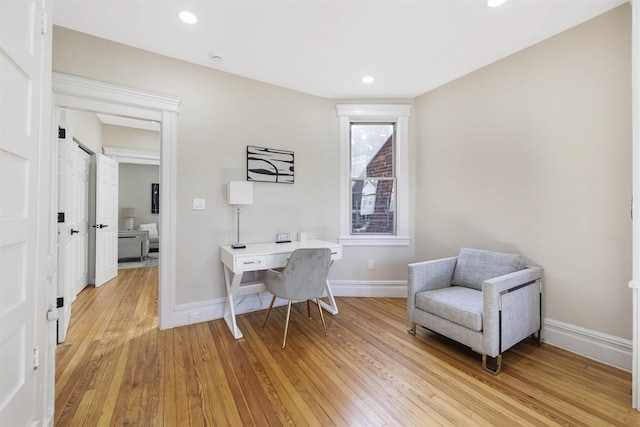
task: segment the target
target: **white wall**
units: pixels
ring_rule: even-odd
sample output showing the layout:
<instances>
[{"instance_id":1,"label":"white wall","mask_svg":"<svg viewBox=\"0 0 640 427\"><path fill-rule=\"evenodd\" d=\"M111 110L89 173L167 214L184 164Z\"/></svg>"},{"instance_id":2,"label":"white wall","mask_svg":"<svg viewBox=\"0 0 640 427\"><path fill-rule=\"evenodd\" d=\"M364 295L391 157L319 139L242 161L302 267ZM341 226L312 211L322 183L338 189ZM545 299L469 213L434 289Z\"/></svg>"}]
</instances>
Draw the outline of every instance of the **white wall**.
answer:
<instances>
[{"instance_id":1,"label":"white wall","mask_svg":"<svg viewBox=\"0 0 640 427\"><path fill-rule=\"evenodd\" d=\"M418 123L416 225L417 259L428 259L453 255L463 246L520 252L532 263L545 267L545 317L612 336L630 339L632 330L632 307L628 282L631 277L631 224L630 215L632 172L630 53L631 16L629 5L624 5L604 15L424 95L416 100L416 119Z\"/></svg>"},{"instance_id":2,"label":"white wall","mask_svg":"<svg viewBox=\"0 0 640 427\"><path fill-rule=\"evenodd\" d=\"M152 131L127 127L111 125L104 125L103 130L104 146L122 147L130 149L147 151L159 153L160 149L160 133L156 131Z\"/></svg>"},{"instance_id":3,"label":"white wall","mask_svg":"<svg viewBox=\"0 0 640 427\"><path fill-rule=\"evenodd\" d=\"M102 153L103 139L103 125L95 114L90 112L74 110L66 110L66 115L67 123L72 133L73 137L77 138L86 148L95 153Z\"/></svg>"},{"instance_id":4,"label":"white wall","mask_svg":"<svg viewBox=\"0 0 640 427\"><path fill-rule=\"evenodd\" d=\"M254 187L254 204L242 209L242 240L246 243L274 240L277 233L307 231L310 237L336 241L339 231L338 181L339 177L339 159L338 122L334 101L304 94L146 52L60 28L55 27L53 69L57 71L175 96L182 100L178 117L176 190L177 274L180 285L176 290L176 302L181 305L223 298L226 294L218 247L235 241L235 216L233 207L226 203L225 192L227 181L246 179L246 145L253 145L290 150L295 152L295 185L256 183ZM350 263L352 255L345 250L345 259L334 266L330 277L370 278L365 262ZM405 256L388 256L388 269L377 270L380 275L392 274L397 278L404 279L408 257L405 249ZM193 211L193 198L205 198L207 210ZM388 248L377 248L372 256L382 260Z\"/></svg>"},{"instance_id":5,"label":"white wall","mask_svg":"<svg viewBox=\"0 0 640 427\"><path fill-rule=\"evenodd\" d=\"M155 214L151 213L151 183L159 183L159 166L155 165L147 165L127 163L119 163L119 188L118 192L119 202L119 218L118 229L123 230L125 218L122 217L121 212L122 208L132 207L137 209L138 216L134 220L134 229L138 229L140 224L154 223L159 224L159 214Z\"/></svg>"}]
</instances>

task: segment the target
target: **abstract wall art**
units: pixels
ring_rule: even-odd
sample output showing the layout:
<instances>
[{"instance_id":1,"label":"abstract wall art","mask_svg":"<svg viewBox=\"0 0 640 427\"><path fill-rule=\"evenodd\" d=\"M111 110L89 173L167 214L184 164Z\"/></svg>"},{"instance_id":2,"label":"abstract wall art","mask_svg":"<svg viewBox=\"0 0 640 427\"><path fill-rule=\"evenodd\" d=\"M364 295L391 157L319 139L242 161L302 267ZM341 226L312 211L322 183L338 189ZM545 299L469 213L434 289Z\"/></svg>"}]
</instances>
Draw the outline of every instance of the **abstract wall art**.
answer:
<instances>
[{"instance_id":1,"label":"abstract wall art","mask_svg":"<svg viewBox=\"0 0 640 427\"><path fill-rule=\"evenodd\" d=\"M247 181L254 181L294 184L294 152L290 151L253 146L247 146Z\"/></svg>"},{"instance_id":2,"label":"abstract wall art","mask_svg":"<svg viewBox=\"0 0 640 427\"><path fill-rule=\"evenodd\" d=\"M158 214L159 212L159 183L152 183L151 186L151 213L154 214Z\"/></svg>"}]
</instances>

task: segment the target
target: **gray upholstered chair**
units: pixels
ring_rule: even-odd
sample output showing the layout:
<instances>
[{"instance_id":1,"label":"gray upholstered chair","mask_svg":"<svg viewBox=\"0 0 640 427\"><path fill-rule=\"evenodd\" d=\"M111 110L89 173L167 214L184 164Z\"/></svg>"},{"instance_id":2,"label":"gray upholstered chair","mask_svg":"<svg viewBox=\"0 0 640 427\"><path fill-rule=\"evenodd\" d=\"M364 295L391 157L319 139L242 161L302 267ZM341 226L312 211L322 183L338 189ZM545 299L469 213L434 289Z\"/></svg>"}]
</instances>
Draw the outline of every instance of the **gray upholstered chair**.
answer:
<instances>
[{"instance_id":1,"label":"gray upholstered chair","mask_svg":"<svg viewBox=\"0 0 640 427\"><path fill-rule=\"evenodd\" d=\"M138 229L148 231L149 251L147 252L158 252L159 248L159 237L157 225L156 223L150 223L148 224L140 224Z\"/></svg>"},{"instance_id":2,"label":"gray upholstered chair","mask_svg":"<svg viewBox=\"0 0 640 427\"><path fill-rule=\"evenodd\" d=\"M409 332L415 336L417 324L470 347L482 355L482 367L495 375L500 372L503 352L527 337L536 335L540 343L542 306L542 280L543 268L526 266L521 255L463 248L457 257L410 264L408 268L408 316L413 325ZM488 367L487 357L496 358Z\"/></svg>"},{"instance_id":3,"label":"gray upholstered chair","mask_svg":"<svg viewBox=\"0 0 640 427\"><path fill-rule=\"evenodd\" d=\"M266 270L265 284L267 289L273 296L261 329L263 329L271 312L274 303L277 297L289 300L282 348L285 348L291 309L292 300L307 300L308 317L311 318L310 309L310 299L315 299L326 335L328 334L319 299L325 290L327 278L331 261L331 251L327 248L300 248L293 252L283 270Z\"/></svg>"}]
</instances>

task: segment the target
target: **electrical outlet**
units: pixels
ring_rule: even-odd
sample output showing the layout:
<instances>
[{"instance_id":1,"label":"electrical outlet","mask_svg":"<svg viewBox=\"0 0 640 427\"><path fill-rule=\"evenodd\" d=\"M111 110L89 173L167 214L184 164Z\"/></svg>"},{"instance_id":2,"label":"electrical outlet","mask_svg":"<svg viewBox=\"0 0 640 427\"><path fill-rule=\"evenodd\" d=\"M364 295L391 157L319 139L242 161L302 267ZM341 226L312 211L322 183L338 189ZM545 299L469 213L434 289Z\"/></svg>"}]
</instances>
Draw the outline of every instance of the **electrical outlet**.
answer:
<instances>
[{"instance_id":1,"label":"electrical outlet","mask_svg":"<svg viewBox=\"0 0 640 427\"><path fill-rule=\"evenodd\" d=\"M290 239L290 233L279 233L277 236L277 241L289 241Z\"/></svg>"},{"instance_id":2,"label":"electrical outlet","mask_svg":"<svg viewBox=\"0 0 640 427\"><path fill-rule=\"evenodd\" d=\"M189 312L187 315L188 322L189 321L196 321L200 319L201 317L201 312L199 311L195 311L193 312Z\"/></svg>"},{"instance_id":3,"label":"electrical outlet","mask_svg":"<svg viewBox=\"0 0 640 427\"><path fill-rule=\"evenodd\" d=\"M375 261L373 259L369 259L368 262L368 269L370 270L374 270L375 266Z\"/></svg>"}]
</instances>

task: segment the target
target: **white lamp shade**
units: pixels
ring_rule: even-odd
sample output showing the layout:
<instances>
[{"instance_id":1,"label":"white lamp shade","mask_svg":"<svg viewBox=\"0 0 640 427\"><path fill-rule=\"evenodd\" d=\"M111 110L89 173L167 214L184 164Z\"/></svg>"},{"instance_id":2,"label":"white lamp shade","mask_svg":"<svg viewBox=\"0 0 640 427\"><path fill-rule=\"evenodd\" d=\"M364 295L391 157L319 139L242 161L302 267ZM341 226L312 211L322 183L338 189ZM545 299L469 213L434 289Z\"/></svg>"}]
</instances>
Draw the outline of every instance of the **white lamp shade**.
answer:
<instances>
[{"instance_id":1,"label":"white lamp shade","mask_svg":"<svg viewBox=\"0 0 640 427\"><path fill-rule=\"evenodd\" d=\"M253 203L253 182L243 181L230 181L228 184L228 204L237 205L244 205Z\"/></svg>"},{"instance_id":2,"label":"white lamp shade","mask_svg":"<svg viewBox=\"0 0 640 427\"><path fill-rule=\"evenodd\" d=\"M137 209L135 208L122 208L121 212L123 218L137 218Z\"/></svg>"}]
</instances>

